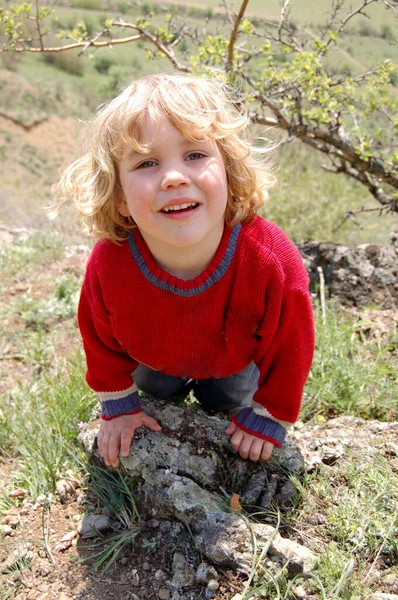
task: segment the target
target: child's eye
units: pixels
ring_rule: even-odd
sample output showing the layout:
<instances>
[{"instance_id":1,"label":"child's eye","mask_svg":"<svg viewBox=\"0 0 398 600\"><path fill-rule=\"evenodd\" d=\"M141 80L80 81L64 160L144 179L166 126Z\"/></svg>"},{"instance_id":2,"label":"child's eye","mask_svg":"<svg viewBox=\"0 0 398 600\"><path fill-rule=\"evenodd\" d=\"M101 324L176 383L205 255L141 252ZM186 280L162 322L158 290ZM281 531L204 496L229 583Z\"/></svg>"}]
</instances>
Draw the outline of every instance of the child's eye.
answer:
<instances>
[{"instance_id":1,"label":"child's eye","mask_svg":"<svg viewBox=\"0 0 398 600\"><path fill-rule=\"evenodd\" d=\"M192 152L187 156L187 160L191 161L192 160L198 160L206 156L204 153L200 152Z\"/></svg>"},{"instance_id":2,"label":"child's eye","mask_svg":"<svg viewBox=\"0 0 398 600\"><path fill-rule=\"evenodd\" d=\"M151 167L156 166L157 163L155 161L151 160L147 160L139 164L134 168L137 169L143 169Z\"/></svg>"}]
</instances>

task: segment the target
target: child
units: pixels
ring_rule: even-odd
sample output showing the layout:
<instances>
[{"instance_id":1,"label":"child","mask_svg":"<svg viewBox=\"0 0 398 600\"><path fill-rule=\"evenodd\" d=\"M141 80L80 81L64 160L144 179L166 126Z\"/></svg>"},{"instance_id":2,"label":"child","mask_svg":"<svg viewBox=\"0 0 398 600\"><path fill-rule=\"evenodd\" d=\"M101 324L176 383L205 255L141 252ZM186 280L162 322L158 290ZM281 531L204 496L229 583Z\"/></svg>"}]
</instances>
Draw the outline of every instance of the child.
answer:
<instances>
[{"instance_id":1,"label":"child","mask_svg":"<svg viewBox=\"0 0 398 600\"><path fill-rule=\"evenodd\" d=\"M152 75L134 82L95 115L88 129L88 152L67 169L60 183L64 193L72 195L90 231L100 237L90 256L82 289L78 315L87 361L87 382L98 394L102 409L102 420L97 442L106 465L118 466L120 454L127 457L135 430L142 425L159 432L161 426L141 409L138 389L160 399L192 387L204 410L235 412L226 430L233 448L245 459L266 460L284 441L287 429L297 420L303 389L312 362L314 338L312 309L308 291L308 277L297 249L275 225L256 215L273 180L255 158L252 149L241 134L249 123L245 112L234 105L232 98L219 82L185 75ZM265 175L260 183L260 166Z\"/></svg>"}]
</instances>

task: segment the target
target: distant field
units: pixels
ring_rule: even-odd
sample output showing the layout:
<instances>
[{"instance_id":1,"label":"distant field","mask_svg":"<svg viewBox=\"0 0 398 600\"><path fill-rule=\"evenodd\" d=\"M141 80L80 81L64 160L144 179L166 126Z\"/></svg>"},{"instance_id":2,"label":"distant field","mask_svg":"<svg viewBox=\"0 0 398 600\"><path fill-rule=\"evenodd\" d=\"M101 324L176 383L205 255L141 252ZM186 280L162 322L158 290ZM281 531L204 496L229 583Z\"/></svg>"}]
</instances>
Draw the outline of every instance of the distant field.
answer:
<instances>
[{"instance_id":1,"label":"distant field","mask_svg":"<svg viewBox=\"0 0 398 600\"><path fill-rule=\"evenodd\" d=\"M51 186L58 180L60 167L79 152L80 123L101 103L114 95L117 89L145 73L172 70L171 64L165 59L149 60L142 44L135 43L102 50L79 57L77 52L53 56L3 55L4 70L0 72L0 110L25 126L44 119L44 123L29 131L4 119L0 119L0 155L2 164L0 172L0 220L27 225L39 225L45 219L43 207L51 201ZM373 199L364 187L342 176L336 176L321 170L322 159L311 150L297 143L281 147L276 158L279 166L278 184L271 193L271 200L264 210L266 216L276 221L297 241L309 239L324 239L355 243L371 241L386 242L389 232L398 228L397 215L379 218L378 213L368 213L361 221L364 227L361 231L349 220L341 229L334 231L336 224L347 209L354 210L363 206L375 206ZM340 49L331 52L328 64L334 68L359 73L377 60L388 58L398 49L380 36L382 25L390 24L397 27L385 9L380 5L366 9L372 16L371 21L361 17L353 21L350 32L340 40ZM127 21L143 13L146 3L131 7L121 0L60 0L55 11L60 23L72 27L81 19L96 32L106 16L123 16ZM314 35L320 23L325 21L326 0L291 2L293 21L308 29L308 35ZM251 0L247 13L277 20L280 12L279 0ZM215 32L223 22L214 16L208 20L189 14L189 22L200 29L206 25L209 31ZM196 3L180 0L179 6L211 8L213 12L223 9L208 0ZM165 16L155 13L154 21L160 22ZM58 24L50 16L50 30ZM96 10L88 10L81 6L92 6ZM114 12L108 13L106 7L113 7ZM158 0L157 4L165 6L166 2ZM234 7L241 4L235 0ZM361 35L355 34L361 28Z\"/></svg>"}]
</instances>

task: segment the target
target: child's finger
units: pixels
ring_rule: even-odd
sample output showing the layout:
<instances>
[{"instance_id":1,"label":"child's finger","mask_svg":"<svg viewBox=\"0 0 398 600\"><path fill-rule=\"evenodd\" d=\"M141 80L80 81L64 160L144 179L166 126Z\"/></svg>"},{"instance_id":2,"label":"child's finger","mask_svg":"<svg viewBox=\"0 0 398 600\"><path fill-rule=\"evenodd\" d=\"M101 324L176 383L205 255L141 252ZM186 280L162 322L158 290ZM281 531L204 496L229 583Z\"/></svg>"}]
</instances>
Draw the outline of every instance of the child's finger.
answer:
<instances>
[{"instance_id":1,"label":"child's finger","mask_svg":"<svg viewBox=\"0 0 398 600\"><path fill-rule=\"evenodd\" d=\"M237 451L240 450L241 443L243 439L243 432L239 429L237 427L237 429L232 436L230 440L231 445L233 449Z\"/></svg>"},{"instance_id":2,"label":"child's finger","mask_svg":"<svg viewBox=\"0 0 398 600\"><path fill-rule=\"evenodd\" d=\"M100 431L99 438L99 447L100 453L104 460L106 464L109 464L109 454L108 449L109 439L109 435L105 433L101 432Z\"/></svg>"},{"instance_id":3,"label":"child's finger","mask_svg":"<svg viewBox=\"0 0 398 600\"><path fill-rule=\"evenodd\" d=\"M227 434L225 435L230 435L234 434L237 428L237 425L232 421L231 421L228 426L225 433Z\"/></svg>"},{"instance_id":4,"label":"child's finger","mask_svg":"<svg viewBox=\"0 0 398 600\"><path fill-rule=\"evenodd\" d=\"M161 427L159 423L153 418L148 415L144 415L142 418L142 425L143 425L150 429L154 431L161 431Z\"/></svg>"},{"instance_id":5,"label":"child's finger","mask_svg":"<svg viewBox=\"0 0 398 600\"><path fill-rule=\"evenodd\" d=\"M108 446L109 464L116 467L119 463L119 457L118 459L119 454L120 444L120 433L115 433L110 435Z\"/></svg>"},{"instance_id":6,"label":"child's finger","mask_svg":"<svg viewBox=\"0 0 398 600\"><path fill-rule=\"evenodd\" d=\"M129 430L123 430L121 435L120 452L123 457L126 458L129 456L132 439L134 435L134 429L133 431Z\"/></svg>"},{"instance_id":7,"label":"child's finger","mask_svg":"<svg viewBox=\"0 0 398 600\"><path fill-rule=\"evenodd\" d=\"M266 441L263 446L262 452L261 455L261 460L267 460L270 458L274 448L274 444L273 444L270 442Z\"/></svg>"},{"instance_id":8,"label":"child's finger","mask_svg":"<svg viewBox=\"0 0 398 600\"><path fill-rule=\"evenodd\" d=\"M249 457L251 461L256 462L259 460L262 454L263 446L263 440L259 438L253 441L249 452Z\"/></svg>"}]
</instances>

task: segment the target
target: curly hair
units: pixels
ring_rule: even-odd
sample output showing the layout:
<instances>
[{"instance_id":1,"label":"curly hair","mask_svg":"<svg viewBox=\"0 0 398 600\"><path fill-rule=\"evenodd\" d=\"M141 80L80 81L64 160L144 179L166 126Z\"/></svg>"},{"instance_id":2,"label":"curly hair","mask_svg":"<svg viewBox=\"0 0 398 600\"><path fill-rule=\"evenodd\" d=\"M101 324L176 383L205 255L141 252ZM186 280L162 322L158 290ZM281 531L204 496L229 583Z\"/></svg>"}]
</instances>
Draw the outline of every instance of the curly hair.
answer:
<instances>
[{"instance_id":1,"label":"curly hair","mask_svg":"<svg viewBox=\"0 0 398 600\"><path fill-rule=\"evenodd\" d=\"M228 188L228 197L225 218L228 225L246 221L252 217L264 203L268 195L267 190L275 183L272 171L260 156L261 152L249 143L244 134L250 124L246 109L234 99L234 93L225 83L204 77L178 74L158 74L146 76L137 80L120 92L118 96L104 106L100 106L85 128L86 153L65 169L57 186L61 205L67 198L72 198L83 221L90 233L117 242L126 238L129 230L136 226L131 217L124 217L119 213L118 205L124 198L119 178L118 167L126 145L137 152L145 154L149 150L140 143L140 129L144 118L167 119L191 142L201 141L205 136L217 143L225 164Z\"/></svg>"}]
</instances>

